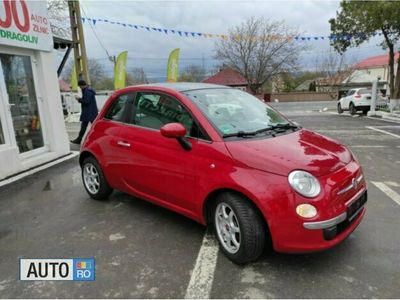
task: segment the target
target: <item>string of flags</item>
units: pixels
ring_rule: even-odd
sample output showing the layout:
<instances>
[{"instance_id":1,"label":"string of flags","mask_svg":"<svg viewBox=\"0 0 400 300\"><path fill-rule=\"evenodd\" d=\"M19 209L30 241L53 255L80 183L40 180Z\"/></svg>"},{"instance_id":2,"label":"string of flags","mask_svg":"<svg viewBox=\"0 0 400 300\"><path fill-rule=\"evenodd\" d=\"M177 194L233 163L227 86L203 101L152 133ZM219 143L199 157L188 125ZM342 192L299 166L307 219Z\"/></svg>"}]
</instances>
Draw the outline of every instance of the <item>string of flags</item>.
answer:
<instances>
[{"instance_id":1,"label":"string of flags","mask_svg":"<svg viewBox=\"0 0 400 300\"><path fill-rule=\"evenodd\" d=\"M222 34L206 33L162 28L143 25L132 24L128 23L115 21L106 19L96 18L82 17L82 21L85 25L85 22L90 22L94 26L98 23L105 23L113 25L132 28L136 30L144 30L150 32L162 33L166 35L170 34L177 35L184 37L189 37L196 38L200 37L207 38L218 38L227 40L230 35ZM323 36L289 36L273 35L266 37L272 40L279 40L283 39L299 41L322 41L326 40L330 41L341 40L349 40L355 37L360 37L365 35L364 33L360 33L354 35L346 34ZM381 36L383 33L377 32L372 36ZM244 37L237 36L235 38L239 39ZM260 38L267 38L265 37L257 37Z\"/></svg>"}]
</instances>

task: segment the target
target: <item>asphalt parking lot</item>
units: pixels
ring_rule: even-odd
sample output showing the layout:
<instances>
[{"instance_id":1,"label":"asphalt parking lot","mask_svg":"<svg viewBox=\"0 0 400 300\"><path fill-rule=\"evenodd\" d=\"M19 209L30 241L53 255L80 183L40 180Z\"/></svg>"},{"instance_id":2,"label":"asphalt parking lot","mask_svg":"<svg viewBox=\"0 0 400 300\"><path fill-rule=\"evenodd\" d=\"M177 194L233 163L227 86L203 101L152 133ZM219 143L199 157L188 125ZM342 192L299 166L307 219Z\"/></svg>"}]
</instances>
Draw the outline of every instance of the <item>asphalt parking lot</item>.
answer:
<instances>
[{"instance_id":1,"label":"asphalt parking lot","mask_svg":"<svg viewBox=\"0 0 400 300\"><path fill-rule=\"evenodd\" d=\"M266 253L259 261L243 266L234 265L219 252L207 260L207 255L217 248L202 226L182 216L119 192L114 192L109 201L99 202L89 199L82 185L77 157L68 161L6 186L0 188L0 298L30 298L34 297L57 298L181 298L188 296L219 298L400 298L400 124L359 116L339 115L322 109L331 107L331 103L283 103L273 104L291 119L306 127L336 139L349 146L359 159L368 181L369 191L368 211L362 223L348 239L333 249L315 254L297 255ZM18 258L51 258L92 257L96 258L96 282L22 282L18 280ZM76 128L71 125L69 134L74 137ZM201 276L197 273L200 262Z\"/></svg>"}]
</instances>

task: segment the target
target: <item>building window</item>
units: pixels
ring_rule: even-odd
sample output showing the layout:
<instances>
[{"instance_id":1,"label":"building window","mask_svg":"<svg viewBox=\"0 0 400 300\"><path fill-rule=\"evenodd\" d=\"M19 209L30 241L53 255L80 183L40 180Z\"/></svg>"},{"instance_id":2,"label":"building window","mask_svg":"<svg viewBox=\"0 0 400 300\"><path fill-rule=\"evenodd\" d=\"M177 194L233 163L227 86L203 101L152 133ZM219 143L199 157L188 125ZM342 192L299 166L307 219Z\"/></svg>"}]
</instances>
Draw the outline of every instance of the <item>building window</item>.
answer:
<instances>
[{"instance_id":1,"label":"building window","mask_svg":"<svg viewBox=\"0 0 400 300\"><path fill-rule=\"evenodd\" d=\"M33 73L30 56L25 56L4 54L0 54L0 60L3 70L5 83L8 95L16 140L21 153L36 149L44 146L40 116L34 82Z\"/></svg>"}]
</instances>

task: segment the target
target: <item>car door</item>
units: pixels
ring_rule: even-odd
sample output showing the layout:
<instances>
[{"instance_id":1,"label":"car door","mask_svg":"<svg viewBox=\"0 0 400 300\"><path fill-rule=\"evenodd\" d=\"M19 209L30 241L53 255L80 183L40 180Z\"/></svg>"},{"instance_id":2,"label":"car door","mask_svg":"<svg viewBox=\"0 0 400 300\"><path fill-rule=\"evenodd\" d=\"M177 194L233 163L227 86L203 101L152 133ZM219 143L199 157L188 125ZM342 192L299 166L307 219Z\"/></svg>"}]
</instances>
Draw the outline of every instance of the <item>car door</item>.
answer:
<instances>
[{"instance_id":1,"label":"car door","mask_svg":"<svg viewBox=\"0 0 400 300\"><path fill-rule=\"evenodd\" d=\"M102 166L108 181L113 187L118 188L122 187L119 176L121 165L121 156L118 150L120 149L120 144L119 134L121 127L129 116L129 111L128 107L133 103L135 93L128 93L117 96L109 107L103 118L96 121L87 139L90 141L95 141L95 144L91 146L92 151L95 151L95 154Z\"/></svg>"},{"instance_id":2,"label":"car door","mask_svg":"<svg viewBox=\"0 0 400 300\"><path fill-rule=\"evenodd\" d=\"M154 92L138 92L135 99L133 119L120 131L120 145L124 155L124 160L121 166L126 192L137 194L162 205L172 206L177 209L190 214L195 210L194 195L196 188L196 182L194 174L196 173L196 162L199 156L198 152L202 148L198 144L205 143L198 140L199 131L203 132L188 110L176 99L168 95ZM160 129L164 124L178 122L183 124L187 130L187 137L193 146L189 152L181 146L176 139L167 138L161 135Z\"/></svg>"}]
</instances>

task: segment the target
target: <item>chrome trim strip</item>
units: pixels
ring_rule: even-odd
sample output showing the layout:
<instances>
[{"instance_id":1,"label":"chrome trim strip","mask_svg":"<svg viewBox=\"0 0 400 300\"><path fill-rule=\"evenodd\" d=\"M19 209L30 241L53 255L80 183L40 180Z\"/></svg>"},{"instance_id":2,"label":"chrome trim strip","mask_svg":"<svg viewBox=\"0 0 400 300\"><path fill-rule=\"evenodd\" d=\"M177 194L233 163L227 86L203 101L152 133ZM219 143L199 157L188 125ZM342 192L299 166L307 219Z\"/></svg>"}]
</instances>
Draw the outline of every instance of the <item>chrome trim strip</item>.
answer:
<instances>
[{"instance_id":1,"label":"chrome trim strip","mask_svg":"<svg viewBox=\"0 0 400 300\"><path fill-rule=\"evenodd\" d=\"M361 195L368 189L364 188L360 190L355 194L355 195L346 202L345 201L345 206L348 207L352 204L357 200L358 200L359 197L361 197Z\"/></svg>"},{"instance_id":2,"label":"chrome trim strip","mask_svg":"<svg viewBox=\"0 0 400 300\"><path fill-rule=\"evenodd\" d=\"M350 190L355 187L354 186L352 182L351 184L341 190L336 194L339 195L340 195ZM361 175L355 179L358 185L362 180L363 178L363 174L359 174Z\"/></svg>"},{"instance_id":3,"label":"chrome trim strip","mask_svg":"<svg viewBox=\"0 0 400 300\"><path fill-rule=\"evenodd\" d=\"M328 220L315 222L304 222L303 224L304 228L314 230L319 229L323 229L331 227L336 225L346 220L347 216L347 212L343 212L343 213L334 218Z\"/></svg>"},{"instance_id":4,"label":"chrome trim strip","mask_svg":"<svg viewBox=\"0 0 400 300\"><path fill-rule=\"evenodd\" d=\"M359 184L363 178L363 174L359 174L361 175L356 179Z\"/></svg>"},{"instance_id":5,"label":"chrome trim strip","mask_svg":"<svg viewBox=\"0 0 400 300\"><path fill-rule=\"evenodd\" d=\"M337 195L340 195L352 189L353 188L353 184L350 184L350 185L343 189L338 192Z\"/></svg>"}]
</instances>

